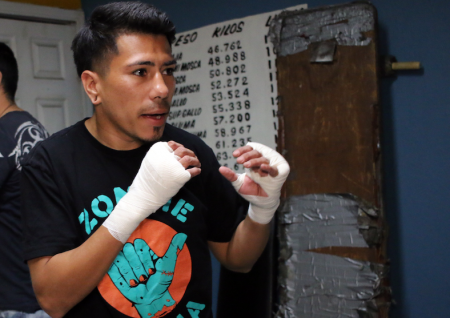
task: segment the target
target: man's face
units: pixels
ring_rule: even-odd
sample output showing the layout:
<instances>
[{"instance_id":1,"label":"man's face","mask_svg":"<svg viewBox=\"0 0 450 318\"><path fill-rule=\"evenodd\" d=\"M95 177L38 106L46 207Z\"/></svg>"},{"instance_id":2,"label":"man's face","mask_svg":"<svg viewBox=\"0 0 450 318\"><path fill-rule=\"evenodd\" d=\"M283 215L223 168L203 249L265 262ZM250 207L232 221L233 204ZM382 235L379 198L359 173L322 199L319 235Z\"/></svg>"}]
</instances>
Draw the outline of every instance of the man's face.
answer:
<instances>
[{"instance_id":1,"label":"man's face","mask_svg":"<svg viewBox=\"0 0 450 318\"><path fill-rule=\"evenodd\" d=\"M104 71L104 75L99 75L98 92L101 102L96 108L97 121L104 132L111 134L122 142L133 144L139 146L146 142L158 140L162 135L174 92L175 84L173 73L175 66L175 61L171 53L171 48L166 37L162 35L153 35L134 33L119 36L116 41L119 53L118 55L112 55L108 69Z\"/></svg>"}]
</instances>

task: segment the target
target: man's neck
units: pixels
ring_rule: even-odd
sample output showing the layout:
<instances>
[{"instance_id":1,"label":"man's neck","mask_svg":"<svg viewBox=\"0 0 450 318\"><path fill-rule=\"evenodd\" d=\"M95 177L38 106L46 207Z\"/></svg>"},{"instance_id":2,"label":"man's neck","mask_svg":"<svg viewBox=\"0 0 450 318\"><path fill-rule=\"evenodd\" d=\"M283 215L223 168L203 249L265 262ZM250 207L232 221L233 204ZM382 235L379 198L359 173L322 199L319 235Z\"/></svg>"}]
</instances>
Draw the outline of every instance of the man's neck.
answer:
<instances>
[{"instance_id":1,"label":"man's neck","mask_svg":"<svg viewBox=\"0 0 450 318\"><path fill-rule=\"evenodd\" d=\"M21 111L21 110L15 103L10 101L2 91L0 94L0 118L4 116L6 114L12 111Z\"/></svg>"},{"instance_id":2,"label":"man's neck","mask_svg":"<svg viewBox=\"0 0 450 318\"><path fill-rule=\"evenodd\" d=\"M85 126L90 134L102 144L107 147L117 150L132 150L138 148L143 144L133 140L125 140L116 135L112 132L106 129L99 121L95 113L91 118L90 118L85 121Z\"/></svg>"}]
</instances>

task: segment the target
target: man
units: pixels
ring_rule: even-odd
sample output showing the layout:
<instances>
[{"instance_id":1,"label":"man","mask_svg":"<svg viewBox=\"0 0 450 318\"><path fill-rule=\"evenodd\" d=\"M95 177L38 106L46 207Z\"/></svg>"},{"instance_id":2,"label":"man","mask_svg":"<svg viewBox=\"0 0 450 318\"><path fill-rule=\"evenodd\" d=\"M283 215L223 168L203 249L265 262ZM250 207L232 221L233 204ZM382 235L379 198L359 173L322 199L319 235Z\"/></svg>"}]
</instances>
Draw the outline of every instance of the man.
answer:
<instances>
[{"instance_id":1,"label":"man","mask_svg":"<svg viewBox=\"0 0 450 318\"><path fill-rule=\"evenodd\" d=\"M20 212L20 173L22 160L36 144L46 138L48 134L41 124L28 113L19 108L15 103L15 97L18 81L18 66L12 50L5 43L0 43L0 241L0 317L45 317L49 317L40 308L33 292L28 267L23 261L22 248L22 228Z\"/></svg>"},{"instance_id":2,"label":"man","mask_svg":"<svg viewBox=\"0 0 450 318\"><path fill-rule=\"evenodd\" d=\"M268 238L270 221L279 203L280 189L289 171L289 167L283 158L273 150L257 143L235 150L236 160L250 170L239 176L226 167L220 167L212 151L199 138L165 123L168 115L175 86L174 72L175 61L171 53L171 42L176 31L167 16L149 5L137 2L117 2L96 8L88 22L73 41L74 59L85 90L95 107L94 116L54 135L35 149L24 165L23 192L27 203L24 207L26 259L30 268L34 289L42 307L53 317L211 317L211 276L210 249L223 265L233 270L248 272L263 250ZM250 201L249 214L243 221L239 214L248 207L233 186Z\"/></svg>"}]
</instances>

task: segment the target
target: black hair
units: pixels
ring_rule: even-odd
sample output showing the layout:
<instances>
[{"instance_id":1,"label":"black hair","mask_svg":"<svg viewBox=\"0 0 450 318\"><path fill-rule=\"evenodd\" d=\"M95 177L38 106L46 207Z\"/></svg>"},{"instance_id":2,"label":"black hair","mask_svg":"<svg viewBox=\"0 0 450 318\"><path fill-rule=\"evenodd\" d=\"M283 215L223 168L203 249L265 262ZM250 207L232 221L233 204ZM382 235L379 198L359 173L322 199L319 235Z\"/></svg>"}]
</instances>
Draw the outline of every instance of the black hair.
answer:
<instances>
[{"instance_id":1,"label":"black hair","mask_svg":"<svg viewBox=\"0 0 450 318\"><path fill-rule=\"evenodd\" d=\"M166 14L160 11L152 5L136 1L120 2L109 3L95 8L90 17L82 29L77 34L72 43L72 48L78 75L81 76L82 72L86 70L94 71L94 66L99 71L104 60L108 58L111 53L118 54L118 50L116 40L118 36L129 33L138 33L160 35L165 35L170 45L171 45L175 38L175 27Z\"/></svg>"},{"instance_id":2,"label":"black hair","mask_svg":"<svg viewBox=\"0 0 450 318\"><path fill-rule=\"evenodd\" d=\"M14 102L18 81L18 67L16 59L15 59L13 51L4 43L0 43L0 71L2 74L1 86L2 86L5 93L10 102Z\"/></svg>"}]
</instances>

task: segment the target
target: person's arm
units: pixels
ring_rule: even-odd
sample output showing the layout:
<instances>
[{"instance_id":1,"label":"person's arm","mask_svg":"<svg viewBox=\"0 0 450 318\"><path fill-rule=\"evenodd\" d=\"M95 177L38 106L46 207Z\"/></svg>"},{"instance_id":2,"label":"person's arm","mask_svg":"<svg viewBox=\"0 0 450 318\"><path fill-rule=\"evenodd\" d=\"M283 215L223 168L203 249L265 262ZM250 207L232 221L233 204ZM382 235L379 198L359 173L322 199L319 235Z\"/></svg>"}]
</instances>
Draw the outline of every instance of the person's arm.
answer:
<instances>
[{"instance_id":1,"label":"person's arm","mask_svg":"<svg viewBox=\"0 0 450 318\"><path fill-rule=\"evenodd\" d=\"M200 163L193 152L174 142L169 142L170 150L166 147L167 143L158 143L154 145L144 159L140 169L129 191L119 202L100 228L79 247L56 255L37 258L28 261L34 290L41 307L54 318L62 317L92 291L102 279L107 272L129 236L139 224L145 218L167 202L172 196L176 194L186 181L200 173ZM166 172L165 178L154 177L150 179L148 175L155 172L162 173ZM163 193L157 189L162 186L164 189Z\"/></svg>"},{"instance_id":2,"label":"person's arm","mask_svg":"<svg viewBox=\"0 0 450 318\"><path fill-rule=\"evenodd\" d=\"M208 241L209 247L216 258L223 266L230 270L237 272L246 273L250 271L255 263L261 255L267 243L270 232L270 224L261 224L254 221L248 216L247 216L238 226L230 242L222 243Z\"/></svg>"},{"instance_id":3,"label":"person's arm","mask_svg":"<svg viewBox=\"0 0 450 318\"><path fill-rule=\"evenodd\" d=\"M244 165L247 171L239 176L226 166L219 169L223 176L231 182L240 195L250 202L249 212L245 219L238 226L230 242L225 243L209 242L209 246L214 255L222 265L231 270L239 272L249 272L262 253L267 243L270 232L270 222L280 202L281 189L289 173L289 165L282 156L275 151L263 145L255 143L250 143L246 146L240 148L233 152L233 156L237 157L237 162Z\"/></svg>"},{"instance_id":4,"label":"person's arm","mask_svg":"<svg viewBox=\"0 0 450 318\"><path fill-rule=\"evenodd\" d=\"M121 242L114 238L105 227L101 226L92 236L79 247L66 252L51 256L47 256L34 259L28 261L34 291L40 305L51 317L56 318L62 317L72 308L88 295L99 283L107 272L115 258L124 245Z\"/></svg>"},{"instance_id":5,"label":"person's arm","mask_svg":"<svg viewBox=\"0 0 450 318\"><path fill-rule=\"evenodd\" d=\"M5 134L0 130L0 189L2 189L11 174L11 171L16 168L11 162L10 164L10 158L7 156L11 153L11 149L14 147L7 135Z\"/></svg>"}]
</instances>

